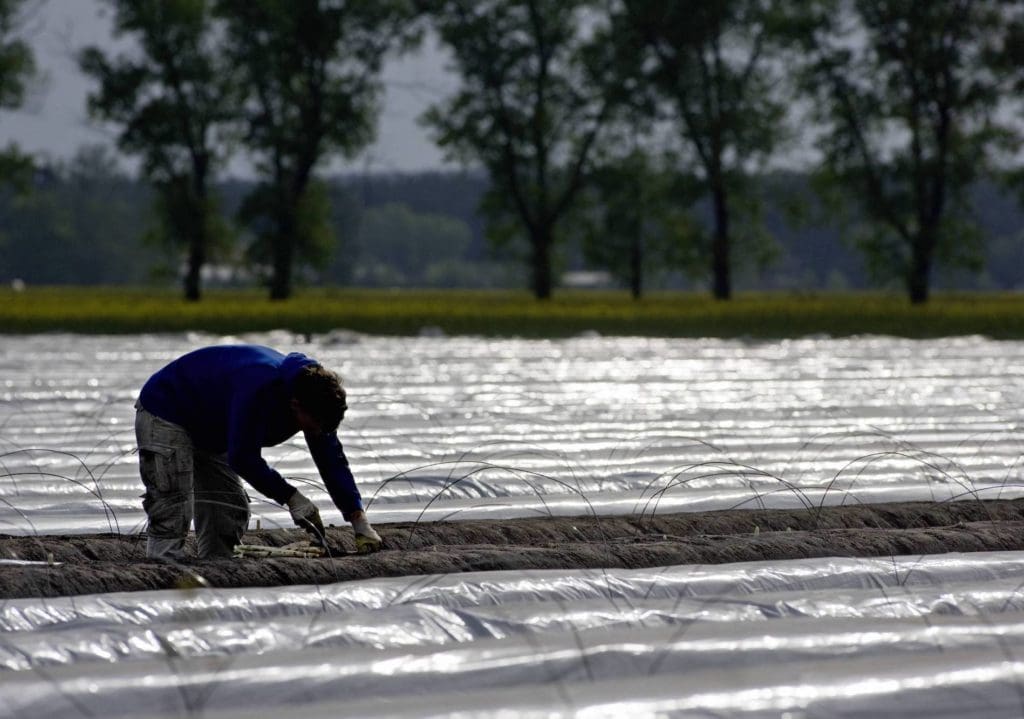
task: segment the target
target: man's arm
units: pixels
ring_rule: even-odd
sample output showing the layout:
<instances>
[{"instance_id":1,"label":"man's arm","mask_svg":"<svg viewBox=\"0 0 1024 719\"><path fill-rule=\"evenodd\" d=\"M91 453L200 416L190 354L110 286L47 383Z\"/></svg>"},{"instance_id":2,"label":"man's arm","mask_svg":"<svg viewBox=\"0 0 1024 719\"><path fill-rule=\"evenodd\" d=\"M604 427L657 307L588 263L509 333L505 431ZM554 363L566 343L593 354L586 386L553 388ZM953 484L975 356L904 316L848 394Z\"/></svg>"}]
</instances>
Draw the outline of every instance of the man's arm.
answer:
<instances>
[{"instance_id":1,"label":"man's arm","mask_svg":"<svg viewBox=\"0 0 1024 719\"><path fill-rule=\"evenodd\" d=\"M360 553L368 553L378 551L382 546L382 539L369 523L363 508L361 497L342 447L336 433L316 434L306 432L305 436L312 455L326 487L333 501L346 520L352 524L355 535L356 550Z\"/></svg>"},{"instance_id":2,"label":"man's arm","mask_svg":"<svg viewBox=\"0 0 1024 719\"><path fill-rule=\"evenodd\" d=\"M350 522L363 512L363 504L346 456L336 433L318 434L307 432L305 438L312 456L326 488L334 503L342 514L345 520Z\"/></svg>"},{"instance_id":3,"label":"man's arm","mask_svg":"<svg viewBox=\"0 0 1024 719\"><path fill-rule=\"evenodd\" d=\"M323 546L326 541L325 529L316 506L286 480L262 458L262 440L265 430L262 421L261 404L257 397L237 398L231 408L228 432L228 463L237 473L258 491L281 504L286 504L295 524L309 533L317 544Z\"/></svg>"},{"instance_id":4,"label":"man's arm","mask_svg":"<svg viewBox=\"0 0 1024 719\"><path fill-rule=\"evenodd\" d=\"M256 402L251 399L236 399L232 406L229 419L227 459L230 466L256 490L280 504L285 504L297 490L290 484L262 458L262 440L264 428L261 421L261 415Z\"/></svg>"}]
</instances>

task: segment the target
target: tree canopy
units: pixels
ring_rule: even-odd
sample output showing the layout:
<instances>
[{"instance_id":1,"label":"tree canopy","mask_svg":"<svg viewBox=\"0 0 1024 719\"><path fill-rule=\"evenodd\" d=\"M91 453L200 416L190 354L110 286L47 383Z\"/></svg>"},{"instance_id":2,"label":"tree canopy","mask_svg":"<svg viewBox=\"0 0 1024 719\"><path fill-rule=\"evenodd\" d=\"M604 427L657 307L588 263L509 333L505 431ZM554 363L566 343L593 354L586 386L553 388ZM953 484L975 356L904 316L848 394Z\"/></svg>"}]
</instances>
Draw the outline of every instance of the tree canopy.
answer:
<instances>
[{"instance_id":1,"label":"tree canopy","mask_svg":"<svg viewBox=\"0 0 1024 719\"><path fill-rule=\"evenodd\" d=\"M869 228L860 237L876 268L902 278L912 303L927 302L935 264L940 257L959 263L975 257L969 241L967 189L982 176L992 155L1010 135L1000 130L992 113L998 104L1003 79L992 72L990 60L1001 46L1008 3L1003 0L954 0L926 3L905 0L843 0L818 3L818 15L806 31L804 46L810 61L804 84L825 130L820 143L826 174L845 191L854 194Z\"/></svg>"},{"instance_id":2,"label":"tree canopy","mask_svg":"<svg viewBox=\"0 0 1024 719\"><path fill-rule=\"evenodd\" d=\"M424 0L428 14L443 43L451 49L462 84L456 95L431 107L423 119L449 158L478 163L488 171L493 186L484 203L494 228L502 225L529 242L533 293L542 300L552 294L552 250L557 240L557 228L584 186L596 143L616 106L600 76L607 68L595 16L586 14L591 5L582 0Z\"/></svg>"},{"instance_id":3,"label":"tree canopy","mask_svg":"<svg viewBox=\"0 0 1024 719\"><path fill-rule=\"evenodd\" d=\"M82 70L99 84L87 99L92 115L119 126L118 145L122 151L142 159L142 171L158 190L157 210L165 238L171 243L187 247L188 259L183 288L187 299L196 300L200 297L200 273L213 245L223 240L227 232L209 188L211 174L226 158L230 147L226 132L234 118L239 89L231 68L216 48L219 40L208 0L106 0L114 11L115 34L133 39L136 50L113 57L99 47L88 47L79 54Z\"/></svg>"},{"instance_id":4,"label":"tree canopy","mask_svg":"<svg viewBox=\"0 0 1024 719\"><path fill-rule=\"evenodd\" d=\"M750 195L745 185L747 175L772 153L782 133L785 114L784 96L779 92L778 56L770 53L783 45L778 0L684 0L668 3L657 0L620 0L613 14L614 35L620 45L619 58L633 57L633 72L639 76L642 90L653 94L670 107L671 119L689 152L712 203L714 226L711 245L711 284L714 297L727 300L732 294L732 270L737 211L744 205L736 196Z\"/></svg>"},{"instance_id":5,"label":"tree canopy","mask_svg":"<svg viewBox=\"0 0 1024 719\"><path fill-rule=\"evenodd\" d=\"M250 198L244 215L270 265L270 298L283 300L290 295L296 258L324 262L323 242L328 240L321 201L309 195L317 165L332 155L350 157L373 139L379 107L381 65L387 52L406 48L418 38L411 3L400 0L217 0L217 9L227 26L227 51L233 65L239 69L247 94L241 108L244 124L244 140L263 179Z\"/></svg>"},{"instance_id":6,"label":"tree canopy","mask_svg":"<svg viewBox=\"0 0 1024 719\"><path fill-rule=\"evenodd\" d=\"M24 19L22 14L27 6L26 0L0 0L0 109L16 109L22 106L27 91L33 81L39 77L34 55L30 46L20 35ZM30 178L33 162L12 142L5 148L0 149L0 181L24 188Z\"/></svg>"}]
</instances>

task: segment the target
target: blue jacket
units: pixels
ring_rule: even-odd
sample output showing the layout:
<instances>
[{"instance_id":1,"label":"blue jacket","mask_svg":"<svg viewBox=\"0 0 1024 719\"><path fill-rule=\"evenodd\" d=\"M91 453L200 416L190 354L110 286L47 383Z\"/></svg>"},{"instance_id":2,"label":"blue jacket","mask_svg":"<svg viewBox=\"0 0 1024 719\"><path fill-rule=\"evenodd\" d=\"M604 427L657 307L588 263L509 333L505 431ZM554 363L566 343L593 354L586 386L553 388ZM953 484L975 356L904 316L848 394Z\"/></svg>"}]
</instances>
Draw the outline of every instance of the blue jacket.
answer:
<instances>
[{"instance_id":1,"label":"blue jacket","mask_svg":"<svg viewBox=\"0 0 1024 719\"><path fill-rule=\"evenodd\" d=\"M203 348L182 356L155 373L143 386L139 400L145 410L186 430L197 448L219 454L226 453L229 466L260 492L283 505L296 489L262 459L261 449L282 443L300 431L291 410L292 386L300 369L317 362L301 353L282 354L270 348L253 345L226 345ZM361 499L337 433L318 435L306 432L305 439L332 500L347 519L352 512L362 509Z\"/></svg>"}]
</instances>

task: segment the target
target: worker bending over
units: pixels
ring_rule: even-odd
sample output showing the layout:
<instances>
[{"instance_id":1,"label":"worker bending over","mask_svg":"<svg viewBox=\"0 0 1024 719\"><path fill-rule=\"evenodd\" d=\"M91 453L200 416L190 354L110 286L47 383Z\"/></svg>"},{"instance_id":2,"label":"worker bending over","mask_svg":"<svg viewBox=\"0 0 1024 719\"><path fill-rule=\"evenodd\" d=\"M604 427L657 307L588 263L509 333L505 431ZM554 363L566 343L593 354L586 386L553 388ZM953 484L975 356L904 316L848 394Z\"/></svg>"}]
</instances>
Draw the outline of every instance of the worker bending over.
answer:
<instances>
[{"instance_id":1,"label":"worker bending over","mask_svg":"<svg viewBox=\"0 0 1024 719\"><path fill-rule=\"evenodd\" d=\"M230 558L249 522L249 498L238 477L267 497L287 506L296 525L307 530L318 543L324 544L324 526L316 506L262 459L261 448L279 445L301 430L327 491L344 518L353 524L358 552L377 551L382 541L367 519L357 487L336 431L347 409L346 394L337 375L300 352L285 356L270 348L252 345L232 345L202 348L178 358L153 375L143 386L136 407L136 431L142 480L146 489L142 505L149 519L147 557L178 562L185 559L184 540L194 516L200 559Z\"/></svg>"}]
</instances>

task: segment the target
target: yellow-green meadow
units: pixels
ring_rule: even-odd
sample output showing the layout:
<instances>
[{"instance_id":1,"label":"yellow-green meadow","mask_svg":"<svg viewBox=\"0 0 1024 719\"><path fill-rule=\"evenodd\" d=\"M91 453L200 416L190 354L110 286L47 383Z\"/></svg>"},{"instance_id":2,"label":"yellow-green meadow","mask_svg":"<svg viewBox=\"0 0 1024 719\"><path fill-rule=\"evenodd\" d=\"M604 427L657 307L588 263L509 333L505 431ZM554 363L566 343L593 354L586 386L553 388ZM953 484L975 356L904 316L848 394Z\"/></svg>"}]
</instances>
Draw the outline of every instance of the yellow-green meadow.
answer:
<instances>
[{"instance_id":1,"label":"yellow-green meadow","mask_svg":"<svg viewBox=\"0 0 1024 719\"><path fill-rule=\"evenodd\" d=\"M21 291L0 289L0 333L68 332L97 333L175 332L189 330L228 333L282 329L314 334L340 328L375 334L416 334L433 327L446 333L494 336L563 337L590 331L608 335L755 337L771 338L823 334L838 336L865 334L928 337L977 334L1000 338L1024 338L1024 293L974 293L936 294L928 304L913 306L902 295L877 293L812 294L742 293L723 303L700 293L656 293L635 302L625 292L562 290L548 301L537 301L527 291L457 290L301 289L291 300L272 302L259 290L211 290L198 302L185 302L176 290L102 287L30 287Z\"/></svg>"}]
</instances>

